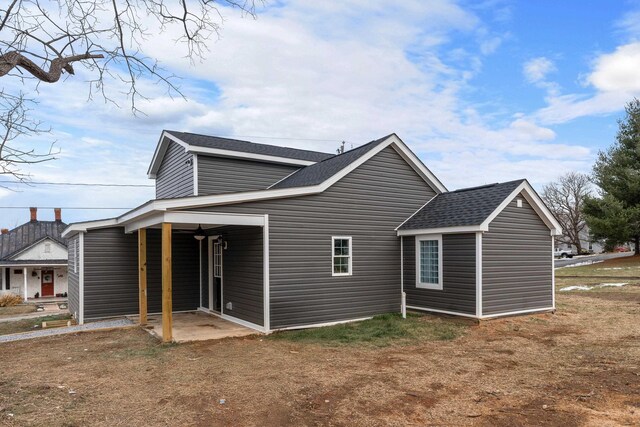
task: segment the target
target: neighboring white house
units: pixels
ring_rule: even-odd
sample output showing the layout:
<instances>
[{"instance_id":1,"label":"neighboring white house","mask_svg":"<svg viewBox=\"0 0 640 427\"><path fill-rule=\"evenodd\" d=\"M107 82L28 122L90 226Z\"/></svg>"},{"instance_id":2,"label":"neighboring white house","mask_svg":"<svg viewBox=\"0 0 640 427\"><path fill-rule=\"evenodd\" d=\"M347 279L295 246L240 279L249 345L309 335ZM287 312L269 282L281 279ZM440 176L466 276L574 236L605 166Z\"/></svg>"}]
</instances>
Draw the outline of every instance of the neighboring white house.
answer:
<instances>
[{"instance_id":1,"label":"neighboring white house","mask_svg":"<svg viewBox=\"0 0 640 427\"><path fill-rule=\"evenodd\" d=\"M600 241L592 240L588 228L585 228L580 234L581 245L583 249L596 254L604 252L604 243ZM570 250L577 253L577 248L573 245L561 242L556 242L556 248L562 250Z\"/></svg>"},{"instance_id":2,"label":"neighboring white house","mask_svg":"<svg viewBox=\"0 0 640 427\"><path fill-rule=\"evenodd\" d=\"M11 230L3 228L0 233L0 292L12 292L22 296L25 300L37 297L45 297L66 296L68 289L67 280L67 269L68 257L66 241L60 235L67 225L61 221L61 209L54 209L55 221L39 221L37 217L37 208L30 208L31 214L30 221Z\"/></svg>"}]
</instances>

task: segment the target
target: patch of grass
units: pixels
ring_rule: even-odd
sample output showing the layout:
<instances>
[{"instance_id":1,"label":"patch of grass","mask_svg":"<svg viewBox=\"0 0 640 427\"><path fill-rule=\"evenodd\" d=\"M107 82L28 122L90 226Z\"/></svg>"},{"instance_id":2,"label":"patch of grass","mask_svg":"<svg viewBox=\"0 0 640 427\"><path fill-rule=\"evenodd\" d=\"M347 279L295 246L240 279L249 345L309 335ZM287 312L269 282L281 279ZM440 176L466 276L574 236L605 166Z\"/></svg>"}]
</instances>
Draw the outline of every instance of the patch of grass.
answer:
<instances>
[{"instance_id":1,"label":"patch of grass","mask_svg":"<svg viewBox=\"0 0 640 427\"><path fill-rule=\"evenodd\" d=\"M422 340L452 340L462 335L468 326L458 320L408 313L406 319L402 318L400 314L393 313L376 316L367 320L324 327L280 332L270 335L268 339L305 343L315 343L331 345L340 345L361 344L379 346L387 346L393 344L410 344Z\"/></svg>"},{"instance_id":2,"label":"patch of grass","mask_svg":"<svg viewBox=\"0 0 640 427\"><path fill-rule=\"evenodd\" d=\"M36 306L33 304L22 304L8 307L0 307L0 318L16 316L24 314L28 314L36 311Z\"/></svg>"},{"instance_id":3,"label":"patch of grass","mask_svg":"<svg viewBox=\"0 0 640 427\"><path fill-rule=\"evenodd\" d=\"M57 320L64 320L72 318L70 314L65 314L63 315L52 315L35 318L14 321L0 322L0 335L4 335L24 332L28 332L41 329L41 322Z\"/></svg>"},{"instance_id":4,"label":"patch of grass","mask_svg":"<svg viewBox=\"0 0 640 427\"><path fill-rule=\"evenodd\" d=\"M640 256L630 256L626 257L609 259L605 261L583 266L558 268L555 270L556 278L560 278L564 276L590 276L609 277L613 276L636 277L640 276Z\"/></svg>"}]
</instances>

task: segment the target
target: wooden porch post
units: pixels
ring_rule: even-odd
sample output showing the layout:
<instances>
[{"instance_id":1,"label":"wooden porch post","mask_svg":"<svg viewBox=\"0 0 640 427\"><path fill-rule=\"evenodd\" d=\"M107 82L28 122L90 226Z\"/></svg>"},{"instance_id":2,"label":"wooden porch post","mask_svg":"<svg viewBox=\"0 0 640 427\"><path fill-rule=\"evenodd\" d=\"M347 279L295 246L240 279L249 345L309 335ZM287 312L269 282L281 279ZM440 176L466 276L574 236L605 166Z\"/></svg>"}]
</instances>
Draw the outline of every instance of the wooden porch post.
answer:
<instances>
[{"instance_id":1,"label":"wooden porch post","mask_svg":"<svg viewBox=\"0 0 640 427\"><path fill-rule=\"evenodd\" d=\"M140 325L146 325L147 321L147 252L146 229L142 228L138 230L138 238L139 242L138 247L139 273L139 319Z\"/></svg>"},{"instance_id":2,"label":"wooden porch post","mask_svg":"<svg viewBox=\"0 0 640 427\"><path fill-rule=\"evenodd\" d=\"M163 341L168 342L172 341L172 227L171 223L162 223L162 331Z\"/></svg>"}]
</instances>

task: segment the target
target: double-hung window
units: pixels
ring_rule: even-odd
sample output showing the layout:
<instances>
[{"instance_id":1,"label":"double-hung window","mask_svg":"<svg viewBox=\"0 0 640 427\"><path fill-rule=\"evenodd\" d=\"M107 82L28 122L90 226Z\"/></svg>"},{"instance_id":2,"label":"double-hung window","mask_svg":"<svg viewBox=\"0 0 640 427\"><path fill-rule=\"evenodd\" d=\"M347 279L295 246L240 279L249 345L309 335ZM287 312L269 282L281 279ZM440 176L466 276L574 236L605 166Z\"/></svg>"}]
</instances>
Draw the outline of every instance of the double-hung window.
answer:
<instances>
[{"instance_id":1,"label":"double-hung window","mask_svg":"<svg viewBox=\"0 0 640 427\"><path fill-rule=\"evenodd\" d=\"M333 236L332 239L332 276L348 276L352 274L352 237Z\"/></svg>"},{"instance_id":2,"label":"double-hung window","mask_svg":"<svg viewBox=\"0 0 640 427\"><path fill-rule=\"evenodd\" d=\"M442 235L416 236L416 287L424 289L442 290Z\"/></svg>"}]
</instances>

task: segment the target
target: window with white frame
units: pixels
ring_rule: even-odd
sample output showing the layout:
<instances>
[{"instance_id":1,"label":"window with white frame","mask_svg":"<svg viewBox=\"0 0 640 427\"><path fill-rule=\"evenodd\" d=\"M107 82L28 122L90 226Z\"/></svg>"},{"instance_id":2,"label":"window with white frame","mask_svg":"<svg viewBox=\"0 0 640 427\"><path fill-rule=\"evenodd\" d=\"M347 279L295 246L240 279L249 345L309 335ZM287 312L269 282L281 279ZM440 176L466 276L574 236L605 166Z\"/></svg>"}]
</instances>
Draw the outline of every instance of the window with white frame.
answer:
<instances>
[{"instance_id":1,"label":"window with white frame","mask_svg":"<svg viewBox=\"0 0 640 427\"><path fill-rule=\"evenodd\" d=\"M332 276L347 276L352 274L352 237L333 236L332 239Z\"/></svg>"},{"instance_id":2,"label":"window with white frame","mask_svg":"<svg viewBox=\"0 0 640 427\"><path fill-rule=\"evenodd\" d=\"M430 235L426 236L416 236L416 287L426 289L442 290L442 235Z\"/></svg>"}]
</instances>

